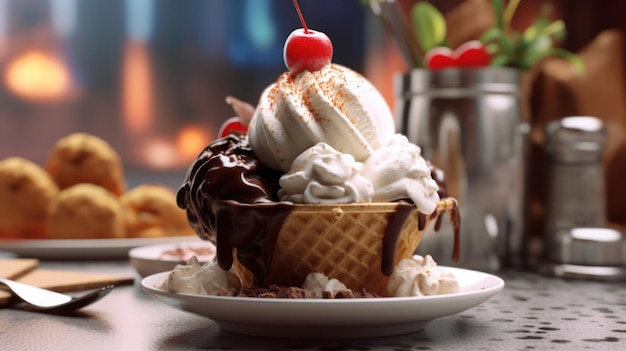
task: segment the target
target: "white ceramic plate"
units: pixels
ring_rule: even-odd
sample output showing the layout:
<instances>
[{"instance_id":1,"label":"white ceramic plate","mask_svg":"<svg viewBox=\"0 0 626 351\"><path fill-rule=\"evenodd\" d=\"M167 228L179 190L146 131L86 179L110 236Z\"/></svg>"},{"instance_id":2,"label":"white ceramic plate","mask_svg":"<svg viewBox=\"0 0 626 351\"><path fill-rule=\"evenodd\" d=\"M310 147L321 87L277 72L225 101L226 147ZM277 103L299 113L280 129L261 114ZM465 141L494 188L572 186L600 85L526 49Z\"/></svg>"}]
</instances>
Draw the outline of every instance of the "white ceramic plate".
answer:
<instances>
[{"instance_id":1,"label":"white ceramic plate","mask_svg":"<svg viewBox=\"0 0 626 351\"><path fill-rule=\"evenodd\" d=\"M343 338L376 337L405 334L422 330L431 320L458 313L483 303L503 289L504 281L496 276L481 272L449 267L441 267L455 274L461 286L461 292L455 294L421 297L328 300L316 299L274 299L227 297L173 293L157 288L165 279L170 272L159 273L142 279L142 288L157 299L174 308L210 318L223 330L231 332L258 336L292 338Z\"/></svg>"},{"instance_id":2,"label":"white ceramic plate","mask_svg":"<svg viewBox=\"0 0 626 351\"><path fill-rule=\"evenodd\" d=\"M198 239L194 240L174 243L161 244L137 247L130 250L128 254L131 263L137 272L143 277L162 272L173 270L176 265L187 262L185 258L178 259L174 257L164 258L163 256L164 252L171 251L177 249L182 249L187 251L197 257L200 263L205 263L211 260L215 255L215 247L212 243ZM192 250L196 250L211 249L213 253L210 255L203 255L195 254Z\"/></svg>"},{"instance_id":3,"label":"white ceramic plate","mask_svg":"<svg viewBox=\"0 0 626 351\"><path fill-rule=\"evenodd\" d=\"M128 258L129 250L135 247L150 245L185 241L192 237L178 237L148 238L99 239L50 239L0 240L0 251L12 252L22 257L61 260L86 259L96 260L101 259L124 259Z\"/></svg>"}]
</instances>

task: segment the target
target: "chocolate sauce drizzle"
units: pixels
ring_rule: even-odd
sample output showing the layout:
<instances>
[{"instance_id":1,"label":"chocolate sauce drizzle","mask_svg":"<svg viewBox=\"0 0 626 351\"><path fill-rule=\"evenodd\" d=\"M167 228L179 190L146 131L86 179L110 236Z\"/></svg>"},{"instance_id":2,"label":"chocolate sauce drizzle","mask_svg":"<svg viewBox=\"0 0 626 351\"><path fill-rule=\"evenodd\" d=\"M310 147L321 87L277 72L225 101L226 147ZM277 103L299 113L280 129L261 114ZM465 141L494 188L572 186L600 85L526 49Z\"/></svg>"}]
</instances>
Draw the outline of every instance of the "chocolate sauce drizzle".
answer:
<instances>
[{"instance_id":1,"label":"chocolate sauce drizzle","mask_svg":"<svg viewBox=\"0 0 626 351\"><path fill-rule=\"evenodd\" d=\"M282 173L271 169L263 165L255 156L245 136L230 135L213 142L202 151L188 170L185 180L177 194L177 205L181 208L186 210L189 223L200 238L215 242L217 203L222 200L234 200L241 203L251 204L277 201L276 195L279 188L278 181Z\"/></svg>"},{"instance_id":2,"label":"chocolate sauce drizzle","mask_svg":"<svg viewBox=\"0 0 626 351\"><path fill-rule=\"evenodd\" d=\"M217 207L216 222L219 226L220 233L226 233L230 235L218 235L216 242L216 254L219 266L224 269L229 269L233 263L233 249L235 247L238 261L253 273L255 286L267 286L270 282L265 282L265 277L269 276L275 245L284 220L292 210L295 205L288 203L270 203L242 204L235 201L220 201Z\"/></svg>"},{"instance_id":3,"label":"chocolate sauce drizzle","mask_svg":"<svg viewBox=\"0 0 626 351\"><path fill-rule=\"evenodd\" d=\"M177 194L177 205L186 211L189 223L200 238L211 241L215 244L218 263L222 269L229 270L233 263L233 249L236 249L238 260L255 275L255 282L260 284L268 273L277 236L284 220L294 207L292 203L278 202L276 195L279 188L278 181L282 173L264 166L256 157L252 151L245 136L231 135L213 142L203 150L189 169L184 182Z\"/></svg>"},{"instance_id":4,"label":"chocolate sauce drizzle","mask_svg":"<svg viewBox=\"0 0 626 351\"><path fill-rule=\"evenodd\" d=\"M460 223L461 221L459 208L457 200L449 196L447 189L447 185L444 172L432 164L431 162L427 161L428 166L431 170L431 177L437 184L439 188L438 194L441 199L451 199L455 202L453 208L447 210L447 213L451 222L454 236L453 254L452 259L457 262L460 258ZM430 216L438 216L435 223L434 230L439 231L441 224L443 215L435 212Z\"/></svg>"},{"instance_id":5,"label":"chocolate sauce drizzle","mask_svg":"<svg viewBox=\"0 0 626 351\"><path fill-rule=\"evenodd\" d=\"M383 242L383 249L381 267L382 273L387 276L391 275L395 267L396 253L397 246L405 223L411 214L416 208L414 204L410 204L403 201L399 202L395 212L390 219L384 233ZM424 220L420 211L418 222L418 227L425 227Z\"/></svg>"},{"instance_id":6,"label":"chocolate sauce drizzle","mask_svg":"<svg viewBox=\"0 0 626 351\"><path fill-rule=\"evenodd\" d=\"M460 258L460 222L461 224L460 212L457 200L454 198L454 207L448 210L447 213L449 217L451 222L454 235L454 239L453 254L452 259L457 262ZM435 231L439 230L441 226L441 218L444 216L439 216L436 222L434 227Z\"/></svg>"}]
</instances>

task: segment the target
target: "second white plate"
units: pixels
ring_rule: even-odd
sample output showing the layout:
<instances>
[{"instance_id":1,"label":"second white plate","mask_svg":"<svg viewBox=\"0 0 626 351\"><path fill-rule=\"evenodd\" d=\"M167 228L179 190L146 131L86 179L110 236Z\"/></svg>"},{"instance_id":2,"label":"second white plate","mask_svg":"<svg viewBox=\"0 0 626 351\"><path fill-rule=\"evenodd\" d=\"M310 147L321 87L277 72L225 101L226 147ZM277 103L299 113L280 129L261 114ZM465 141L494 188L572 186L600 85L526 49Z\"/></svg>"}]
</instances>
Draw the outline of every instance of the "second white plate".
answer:
<instances>
[{"instance_id":1,"label":"second white plate","mask_svg":"<svg viewBox=\"0 0 626 351\"><path fill-rule=\"evenodd\" d=\"M504 288L504 281L497 276L477 271L448 267L441 267L457 275L462 291L455 294L419 297L355 299L328 300L324 299L275 299L227 297L173 293L157 288L170 272L164 272L149 276L142 280L142 288L155 298L174 308L207 317L216 322L221 329L231 332L256 336L290 338L339 338L378 337L403 334L420 331L432 320L461 312L485 302Z\"/></svg>"},{"instance_id":2,"label":"second white plate","mask_svg":"<svg viewBox=\"0 0 626 351\"><path fill-rule=\"evenodd\" d=\"M215 255L216 248L211 242L198 239L195 240L172 243L143 246L131 249L128 254L131 263L137 272L143 277L162 272L173 270L177 264L185 263L189 256L194 255L201 264L209 262ZM164 257L165 252L172 252L177 250L181 250L185 253L184 257L178 257L172 256L168 257Z\"/></svg>"},{"instance_id":3,"label":"second white plate","mask_svg":"<svg viewBox=\"0 0 626 351\"><path fill-rule=\"evenodd\" d=\"M59 260L71 260L86 259L90 260L109 259L123 259L128 258L128 252L133 248L141 246L189 241L195 237L189 236L179 236L175 237L149 238L94 239L56 239L0 240L0 251L5 251L14 253L22 257Z\"/></svg>"}]
</instances>

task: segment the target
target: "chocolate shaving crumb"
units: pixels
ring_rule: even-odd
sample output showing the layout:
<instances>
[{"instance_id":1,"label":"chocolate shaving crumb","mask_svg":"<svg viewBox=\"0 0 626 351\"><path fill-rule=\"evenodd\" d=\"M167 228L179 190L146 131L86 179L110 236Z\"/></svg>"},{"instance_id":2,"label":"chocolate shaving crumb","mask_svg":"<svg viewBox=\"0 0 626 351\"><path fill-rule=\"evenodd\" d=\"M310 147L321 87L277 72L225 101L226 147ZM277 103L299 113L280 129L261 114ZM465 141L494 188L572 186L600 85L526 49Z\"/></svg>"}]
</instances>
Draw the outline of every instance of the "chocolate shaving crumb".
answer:
<instances>
[{"instance_id":1,"label":"chocolate shaving crumb","mask_svg":"<svg viewBox=\"0 0 626 351\"><path fill-rule=\"evenodd\" d=\"M278 297L276 293L274 292L263 292L265 293L261 293L257 296L260 298L276 298Z\"/></svg>"},{"instance_id":2,"label":"chocolate shaving crumb","mask_svg":"<svg viewBox=\"0 0 626 351\"><path fill-rule=\"evenodd\" d=\"M381 296L373 292L369 291L368 291L363 288L360 293L358 297L363 298L379 298L383 296Z\"/></svg>"},{"instance_id":3,"label":"chocolate shaving crumb","mask_svg":"<svg viewBox=\"0 0 626 351\"><path fill-rule=\"evenodd\" d=\"M304 290L300 288L293 287L289 287L285 289L285 293L283 297L290 298L305 298L306 294Z\"/></svg>"},{"instance_id":4,"label":"chocolate shaving crumb","mask_svg":"<svg viewBox=\"0 0 626 351\"><path fill-rule=\"evenodd\" d=\"M241 287L234 292L233 296L240 297L267 298L277 298L300 299L308 298L305 289L297 287L290 287L271 285L266 288L251 287L253 288L245 288ZM330 292L332 291L324 291L322 298L327 299L340 299L363 298L380 298L381 296L367 290L355 291L349 289Z\"/></svg>"},{"instance_id":5,"label":"chocolate shaving crumb","mask_svg":"<svg viewBox=\"0 0 626 351\"><path fill-rule=\"evenodd\" d=\"M327 299L340 299L355 298L355 296L351 289L350 291L348 288L348 290L328 291L324 291L323 293L323 297Z\"/></svg>"}]
</instances>

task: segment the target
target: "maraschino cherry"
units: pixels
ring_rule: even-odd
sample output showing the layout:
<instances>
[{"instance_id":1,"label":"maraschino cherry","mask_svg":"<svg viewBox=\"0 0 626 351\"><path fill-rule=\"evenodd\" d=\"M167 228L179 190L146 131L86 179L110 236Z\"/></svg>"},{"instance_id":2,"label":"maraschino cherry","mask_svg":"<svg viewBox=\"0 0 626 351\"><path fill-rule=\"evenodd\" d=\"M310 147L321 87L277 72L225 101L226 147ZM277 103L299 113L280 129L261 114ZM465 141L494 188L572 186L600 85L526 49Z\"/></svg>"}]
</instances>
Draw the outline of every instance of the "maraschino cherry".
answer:
<instances>
[{"instance_id":1,"label":"maraschino cherry","mask_svg":"<svg viewBox=\"0 0 626 351\"><path fill-rule=\"evenodd\" d=\"M305 70L312 72L319 70L331 62L333 51L332 43L326 34L308 28L301 12L297 0L293 0L295 7L303 27L295 30L289 35L285 42L283 55L285 64L290 71L296 74L300 73Z\"/></svg>"}]
</instances>

